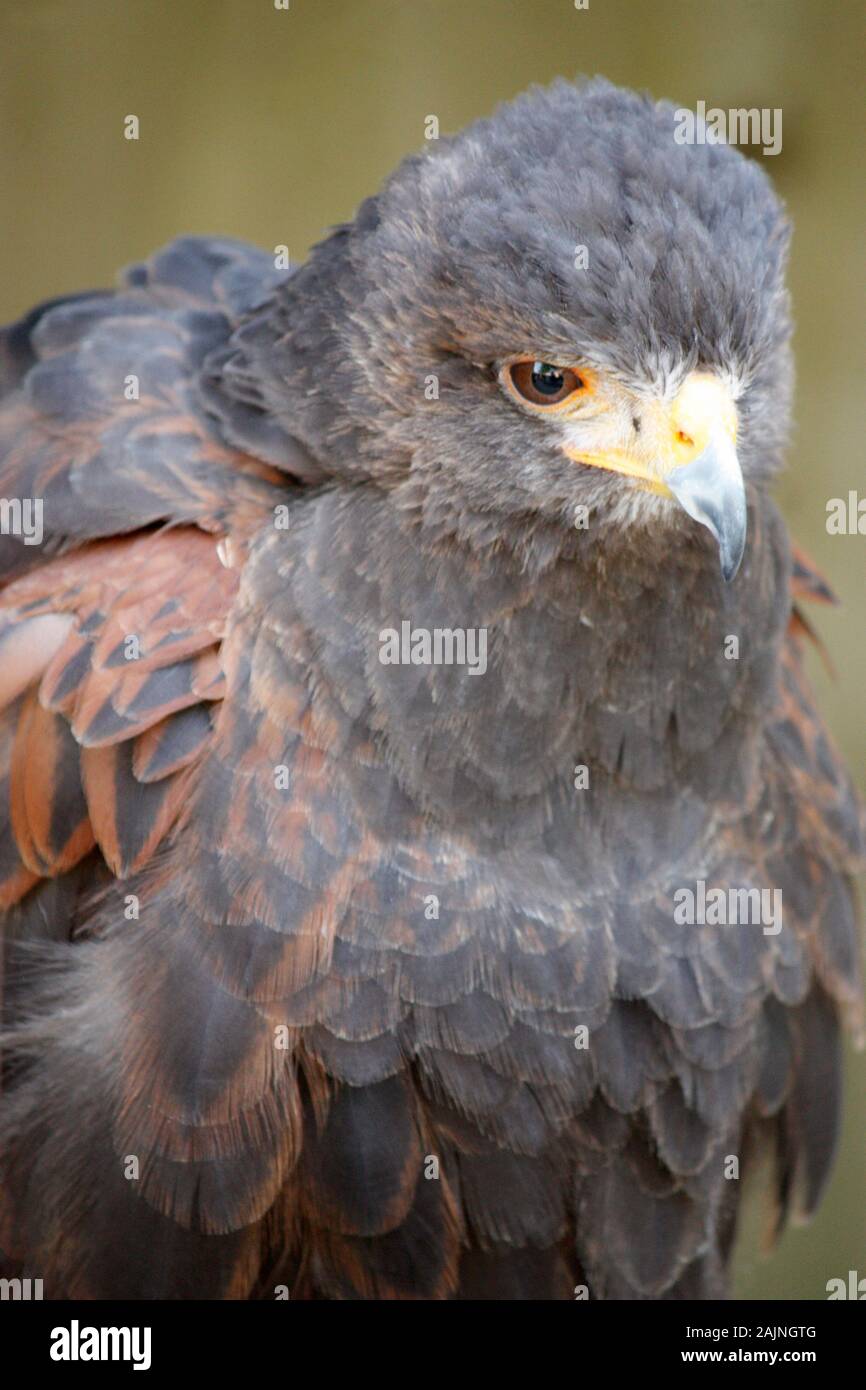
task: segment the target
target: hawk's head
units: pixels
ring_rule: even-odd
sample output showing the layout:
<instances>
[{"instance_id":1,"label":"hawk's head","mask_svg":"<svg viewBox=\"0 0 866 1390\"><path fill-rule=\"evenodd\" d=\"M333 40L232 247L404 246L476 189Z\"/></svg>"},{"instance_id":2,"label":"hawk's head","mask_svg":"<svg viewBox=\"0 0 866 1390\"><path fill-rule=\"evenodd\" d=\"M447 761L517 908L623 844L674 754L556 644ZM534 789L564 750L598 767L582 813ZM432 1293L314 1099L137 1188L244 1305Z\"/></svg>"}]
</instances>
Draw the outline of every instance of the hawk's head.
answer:
<instances>
[{"instance_id":1,"label":"hawk's head","mask_svg":"<svg viewBox=\"0 0 866 1390\"><path fill-rule=\"evenodd\" d=\"M427 154L407 160L351 223L322 244L283 291L278 330L265 371L270 405L332 474L378 480L437 533L456 532L479 544L506 538L518 524L573 528L588 517L587 544L650 527L664 541L708 548L705 527L714 535L726 579L736 573L747 535L746 495L777 468L787 417L790 372L788 303L783 281L787 228L781 207L760 167L727 146L677 144L675 109L598 81L531 91L455 137L432 143Z\"/></svg>"}]
</instances>

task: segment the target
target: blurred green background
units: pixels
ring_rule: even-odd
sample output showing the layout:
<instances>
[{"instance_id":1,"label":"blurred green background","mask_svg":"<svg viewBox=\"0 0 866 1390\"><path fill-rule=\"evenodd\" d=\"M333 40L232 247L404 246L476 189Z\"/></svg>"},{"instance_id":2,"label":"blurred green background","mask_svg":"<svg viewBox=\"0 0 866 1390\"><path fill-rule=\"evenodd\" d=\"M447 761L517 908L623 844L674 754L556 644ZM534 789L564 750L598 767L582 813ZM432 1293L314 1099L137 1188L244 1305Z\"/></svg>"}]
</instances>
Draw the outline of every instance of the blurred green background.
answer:
<instances>
[{"instance_id":1,"label":"blurred green background","mask_svg":"<svg viewBox=\"0 0 866 1390\"><path fill-rule=\"evenodd\" d=\"M797 322L796 432L779 498L796 538L824 570L844 605L818 614L819 627L839 674L834 683L815 661L812 668L822 707L861 785L866 787L866 582L866 536L828 537L826 500L866 486L863 463L864 339L861 150L864 109L860 0L593 0L581 11L569 0L291 0L286 12L259 0L0 0L0 247L0 320L10 319L42 297L111 283L116 270L182 232L220 232L288 248L299 259L328 226L346 219L403 155L423 145L425 116L436 115L447 134L533 82L591 72L687 105L783 108L783 152L765 160L796 224L791 276ZM745 1298L823 1298L827 1279L866 1267L866 1057L851 1056L842 1158L823 1207L810 1228L789 1231L769 1259L760 1252L767 1212L754 1190L738 1251L736 1292ZM127 114L141 119L139 142L122 138Z\"/></svg>"}]
</instances>

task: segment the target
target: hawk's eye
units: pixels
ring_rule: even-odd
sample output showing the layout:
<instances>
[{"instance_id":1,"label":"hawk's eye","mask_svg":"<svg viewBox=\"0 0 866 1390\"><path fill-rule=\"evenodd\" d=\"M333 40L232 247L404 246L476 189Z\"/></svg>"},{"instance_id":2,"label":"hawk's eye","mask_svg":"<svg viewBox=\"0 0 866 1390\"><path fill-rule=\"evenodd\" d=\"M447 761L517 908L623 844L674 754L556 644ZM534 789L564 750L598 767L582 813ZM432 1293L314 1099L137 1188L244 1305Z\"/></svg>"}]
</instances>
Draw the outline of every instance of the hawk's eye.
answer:
<instances>
[{"instance_id":1,"label":"hawk's eye","mask_svg":"<svg viewBox=\"0 0 866 1390\"><path fill-rule=\"evenodd\" d=\"M584 389L584 382L573 369L541 361L526 360L509 364L505 372L506 381L523 400L535 406L547 407L560 405Z\"/></svg>"}]
</instances>

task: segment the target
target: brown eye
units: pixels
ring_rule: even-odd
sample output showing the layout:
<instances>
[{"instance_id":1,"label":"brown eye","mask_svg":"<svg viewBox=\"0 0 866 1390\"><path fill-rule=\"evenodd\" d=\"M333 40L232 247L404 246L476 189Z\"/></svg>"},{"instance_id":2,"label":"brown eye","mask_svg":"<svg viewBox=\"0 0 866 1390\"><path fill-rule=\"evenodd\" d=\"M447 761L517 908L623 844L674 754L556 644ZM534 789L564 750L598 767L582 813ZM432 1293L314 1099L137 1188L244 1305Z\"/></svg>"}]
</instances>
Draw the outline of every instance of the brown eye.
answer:
<instances>
[{"instance_id":1,"label":"brown eye","mask_svg":"<svg viewBox=\"0 0 866 1390\"><path fill-rule=\"evenodd\" d=\"M559 405L584 389L585 383L575 370L541 361L522 361L510 364L506 371L506 376L517 395L532 405L546 407Z\"/></svg>"}]
</instances>

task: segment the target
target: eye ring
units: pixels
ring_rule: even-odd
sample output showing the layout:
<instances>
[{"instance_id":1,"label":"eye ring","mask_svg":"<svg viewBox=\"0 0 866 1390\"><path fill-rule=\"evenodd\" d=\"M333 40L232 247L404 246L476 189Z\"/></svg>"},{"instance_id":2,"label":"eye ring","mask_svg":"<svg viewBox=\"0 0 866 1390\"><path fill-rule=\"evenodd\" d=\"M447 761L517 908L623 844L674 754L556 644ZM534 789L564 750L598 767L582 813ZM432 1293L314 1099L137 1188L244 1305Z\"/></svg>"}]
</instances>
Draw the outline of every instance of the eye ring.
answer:
<instances>
[{"instance_id":1,"label":"eye ring","mask_svg":"<svg viewBox=\"0 0 866 1390\"><path fill-rule=\"evenodd\" d=\"M562 406L588 391L588 382L584 373L575 368L563 366L538 359L524 358L505 364L502 374L503 379L511 394L524 404L545 412L549 412Z\"/></svg>"}]
</instances>

